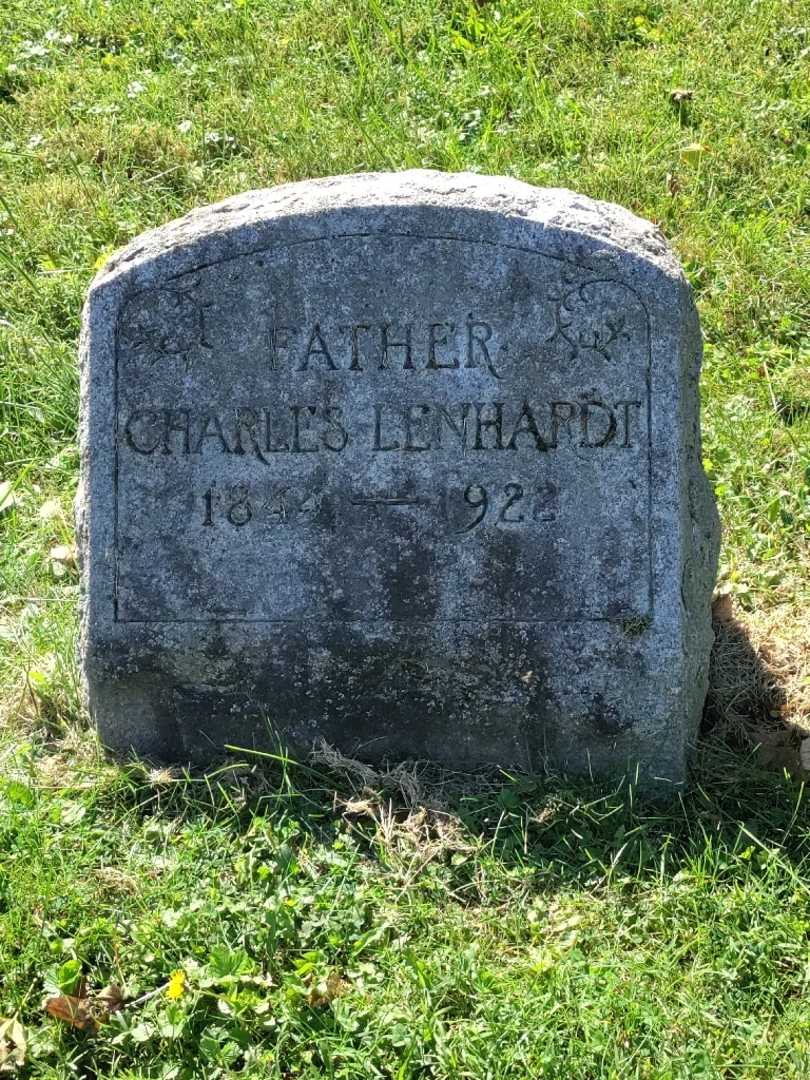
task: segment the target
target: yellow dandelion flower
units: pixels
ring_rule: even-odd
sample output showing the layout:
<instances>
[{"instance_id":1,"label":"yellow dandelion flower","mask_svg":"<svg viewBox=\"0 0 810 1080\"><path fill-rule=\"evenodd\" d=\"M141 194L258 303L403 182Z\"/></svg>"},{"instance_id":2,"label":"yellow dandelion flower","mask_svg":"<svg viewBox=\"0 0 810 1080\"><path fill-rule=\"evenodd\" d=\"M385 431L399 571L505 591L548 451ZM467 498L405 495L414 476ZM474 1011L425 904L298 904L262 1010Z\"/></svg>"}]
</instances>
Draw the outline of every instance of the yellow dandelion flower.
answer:
<instances>
[{"instance_id":1,"label":"yellow dandelion flower","mask_svg":"<svg viewBox=\"0 0 810 1080\"><path fill-rule=\"evenodd\" d=\"M182 996L186 988L186 977L185 973L181 968L171 973L168 985L166 989L166 996L171 1000L177 1000Z\"/></svg>"}]
</instances>

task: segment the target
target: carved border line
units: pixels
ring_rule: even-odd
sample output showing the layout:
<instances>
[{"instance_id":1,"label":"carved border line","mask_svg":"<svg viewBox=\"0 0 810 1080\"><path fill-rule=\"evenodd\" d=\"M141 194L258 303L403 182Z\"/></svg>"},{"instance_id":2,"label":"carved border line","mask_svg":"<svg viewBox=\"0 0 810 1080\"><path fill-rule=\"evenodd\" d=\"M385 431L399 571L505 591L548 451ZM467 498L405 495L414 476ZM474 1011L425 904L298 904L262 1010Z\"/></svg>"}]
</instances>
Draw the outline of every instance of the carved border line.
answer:
<instances>
[{"instance_id":1,"label":"carved border line","mask_svg":"<svg viewBox=\"0 0 810 1080\"><path fill-rule=\"evenodd\" d=\"M343 626L375 624L392 624L398 626L438 625L444 623L458 624L501 623L518 626L545 623L620 623L629 617L581 616L572 618L542 616L528 620L506 618L406 619L375 618L338 620L315 617L308 619L297 617L287 619L222 617L216 618L126 619L119 617L118 585L119 579L119 333L120 314L124 306L139 295L209 268L266 253L332 241L394 238L422 241L447 241L462 244L495 247L548 259L583 270L588 267L570 258L525 246L486 239L471 240L466 237L387 231L333 233L302 240L250 248L236 255L200 264L161 280L159 284L131 292L118 306L114 336L114 475L113 479L114 515L113 622L122 624L159 625L193 624L218 625L222 623L296 625L318 622L323 625ZM624 286L637 298L645 317L647 333L647 353L645 374L647 414L648 504L647 509L647 567L648 603L644 618L649 618L653 611L652 474L652 399L651 387L652 333L650 316L645 303L638 291L624 281L603 278L598 280Z\"/></svg>"}]
</instances>

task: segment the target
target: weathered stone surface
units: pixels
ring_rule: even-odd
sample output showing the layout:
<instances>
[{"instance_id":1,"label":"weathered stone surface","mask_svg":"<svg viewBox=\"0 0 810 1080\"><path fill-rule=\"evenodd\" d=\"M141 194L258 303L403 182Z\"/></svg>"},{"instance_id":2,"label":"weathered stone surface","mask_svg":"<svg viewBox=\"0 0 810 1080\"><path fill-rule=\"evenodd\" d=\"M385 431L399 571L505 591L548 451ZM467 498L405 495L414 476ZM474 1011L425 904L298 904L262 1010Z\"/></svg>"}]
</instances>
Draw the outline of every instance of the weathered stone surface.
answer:
<instances>
[{"instance_id":1,"label":"weathered stone surface","mask_svg":"<svg viewBox=\"0 0 810 1080\"><path fill-rule=\"evenodd\" d=\"M85 313L82 349L82 482L77 504L83 563L82 659L90 709L108 746L175 760L211 760L227 745L273 745L276 734L297 749L320 737L361 758L429 757L462 768L494 761L513 768L608 773L638 766L642 777L680 782L705 695L719 524L701 464L697 381L702 346L689 286L657 230L622 209L561 190L540 190L509 179L421 172L325 179L244 194L143 235L108 263L92 286Z\"/></svg>"}]
</instances>

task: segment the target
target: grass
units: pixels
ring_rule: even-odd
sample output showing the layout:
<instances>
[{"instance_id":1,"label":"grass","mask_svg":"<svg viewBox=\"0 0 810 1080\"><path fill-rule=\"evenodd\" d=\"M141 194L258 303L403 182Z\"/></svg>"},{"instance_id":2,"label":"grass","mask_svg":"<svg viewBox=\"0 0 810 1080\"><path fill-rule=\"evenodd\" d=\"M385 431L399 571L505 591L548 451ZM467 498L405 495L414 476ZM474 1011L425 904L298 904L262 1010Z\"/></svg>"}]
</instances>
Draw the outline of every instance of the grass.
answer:
<instances>
[{"instance_id":1,"label":"grass","mask_svg":"<svg viewBox=\"0 0 810 1080\"><path fill-rule=\"evenodd\" d=\"M810 886L804 790L749 765L743 798L715 759L704 785L674 810L635 805L632 794L526 782L480 783L477 793L435 791L416 775L370 777L288 766L235 770L197 781L111 766L77 749L47 756L30 745L19 748L6 784L2 842L7 871L0 945L7 1003L28 1021L33 1076L512 1077L806 1077L810 1068ZM94 1033L61 1026L38 1012L43 991L75 992L81 971L88 1001L108 982L125 987L130 1002ZM185 980L175 1001L166 993L177 971Z\"/></svg>"},{"instance_id":2,"label":"grass","mask_svg":"<svg viewBox=\"0 0 810 1080\"><path fill-rule=\"evenodd\" d=\"M733 1078L810 1076L810 826L793 729L810 726L808 634L810 503L810 31L805 0L548 0L465 3L460 0L227 0L204 8L190 0L5 0L0 11L0 484L0 696L0 1017L19 1019L27 1042L19 1074L40 1077L410 1077ZM76 482L76 343L82 296L98 264L141 230L238 190L314 175L419 166L504 173L622 203L660 224L692 279L705 333L704 450L725 525L720 586L740 620L722 622L707 727L691 790L677 805L652 807L628 789L613 791L565 781L365 774L348 765L249 760L210 778L177 777L104 761L83 721L74 662L77 588L70 505ZM67 993L103 1014L99 990L115 982L128 1002L96 1030L88 1018L82 1030L42 1012L45 994ZM0 1072L22 1056L10 1027L0 1027Z\"/></svg>"}]
</instances>

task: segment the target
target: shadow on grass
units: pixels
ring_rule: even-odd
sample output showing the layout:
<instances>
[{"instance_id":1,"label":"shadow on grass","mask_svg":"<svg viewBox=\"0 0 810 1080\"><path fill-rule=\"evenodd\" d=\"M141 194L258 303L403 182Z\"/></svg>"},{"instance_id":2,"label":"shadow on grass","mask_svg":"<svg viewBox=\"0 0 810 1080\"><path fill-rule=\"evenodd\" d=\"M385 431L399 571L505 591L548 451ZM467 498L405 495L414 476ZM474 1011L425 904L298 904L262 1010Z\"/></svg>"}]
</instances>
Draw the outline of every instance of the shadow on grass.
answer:
<instances>
[{"instance_id":1,"label":"shadow on grass","mask_svg":"<svg viewBox=\"0 0 810 1080\"><path fill-rule=\"evenodd\" d=\"M799 778L807 775L801 761L801 743L810 733L807 729L810 716L810 624L800 613L781 613L778 609L760 616L740 617L734 613L730 597L724 596L715 602L713 625L715 636L710 668L710 683L702 732L714 742L721 741L743 752L753 752L759 764L769 770L786 771Z\"/></svg>"},{"instance_id":2,"label":"shadow on grass","mask_svg":"<svg viewBox=\"0 0 810 1080\"><path fill-rule=\"evenodd\" d=\"M424 862L463 862L472 853L476 860L494 860L501 868L533 872L537 888L560 888L568 883L602 881L619 874L641 879L671 875L709 850L732 853L757 848L798 864L810 856L810 824L799 756L801 731L784 716L787 693L784 664L769 661L767 650L725 606L716 611L710 694L688 789L661 802L641 792L627 779L611 784L555 775L512 776L498 770L473 774L452 773L426 763L402 763L382 768L354 761L323 745L307 762L296 760L281 748L274 753L233 750L226 762L206 772L181 772L130 760L111 769L99 795L115 818L121 811L213 820L237 834L251 829L257 817L293 822L302 834L329 845L341 829L350 828L368 858L385 861L385 849L401 848L424 854Z\"/></svg>"},{"instance_id":3,"label":"shadow on grass","mask_svg":"<svg viewBox=\"0 0 810 1080\"><path fill-rule=\"evenodd\" d=\"M300 764L281 754L256 761L243 756L217 771L172 781L143 773L137 765L130 774L131 793L141 812L210 818L240 834L252 829L257 818L271 819L275 826L292 821L300 835L329 847L348 827L366 858L385 865L416 858L421 870L438 863L448 869L448 892L465 891L481 863L526 877L531 891L542 892L586 885L593 888L619 877L639 885L671 878L685 867L753 851L783 860L797 869L810 857L810 839L804 782L784 771L762 768L755 754L727 744L714 730L702 739L696 751L692 786L665 804L644 797L627 781L613 786L556 776L511 777L498 773L459 776L416 765L394 767L388 771L357 770L349 760L334 766Z\"/></svg>"}]
</instances>

